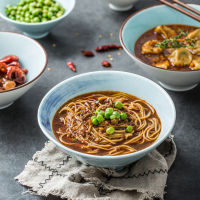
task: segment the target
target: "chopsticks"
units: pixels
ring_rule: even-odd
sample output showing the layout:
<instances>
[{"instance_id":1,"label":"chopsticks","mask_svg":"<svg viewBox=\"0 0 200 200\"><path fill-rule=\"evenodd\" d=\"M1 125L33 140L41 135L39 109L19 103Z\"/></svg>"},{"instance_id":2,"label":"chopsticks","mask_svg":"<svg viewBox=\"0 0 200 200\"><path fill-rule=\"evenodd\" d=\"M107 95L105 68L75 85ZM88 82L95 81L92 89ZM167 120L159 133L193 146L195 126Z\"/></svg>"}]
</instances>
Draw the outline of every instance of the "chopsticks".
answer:
<instances>
[{"instance_id":1,"label":"chopsticks","mask_svg":"<svg viewBox=\"0 0 200 200\"><path fill-rule=\"evenodd\" d=\"M194 14L186 10L185 10L178 6L174 4L169 2L166 0L157 0L164 4L184 14L200 22L200 16L196 16L199 15L200 15L200 11L197 10L178 0L171 0L174 2L180 5L185 8L186 8L191 11L197 14L197 15Z\"/></svg>"}]
</instances>

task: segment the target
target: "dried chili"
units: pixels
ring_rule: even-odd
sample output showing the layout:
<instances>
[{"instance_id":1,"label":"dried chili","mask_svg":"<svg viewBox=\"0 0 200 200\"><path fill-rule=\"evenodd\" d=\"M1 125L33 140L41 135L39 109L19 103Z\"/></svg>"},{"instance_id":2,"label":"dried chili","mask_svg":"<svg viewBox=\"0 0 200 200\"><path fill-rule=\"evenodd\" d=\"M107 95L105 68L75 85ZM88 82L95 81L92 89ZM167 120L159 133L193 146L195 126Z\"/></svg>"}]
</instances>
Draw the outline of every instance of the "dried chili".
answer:
<instances>
[{"instance_id":1,"label":"dried chili","mask_svg":"<svg viewBox=\"0 0 200 200\"><path fill-rule=\"evenodd\" d=\"M85 50L81 51L84 56L89 57L94 57L94 53L91 51L83 51Z\"/></svg>"},{"instance_id":2,"label":"dried chili","mask_svg":"<svg viewBox=\"0 0 200 200\"><path fill-rule=\"evenodd\" d=\"M111 63L107 62L109 61L103 60L101 63L102 66L105 67L110 67L111 65Z\"/></svg>"},{"instance_id":3,"label":"dried chili","mask_svg":"<svg viewBox=\"0 0 200 200\"><path fill-rule=\"evenodd\" d=\"M105 45L96 47L95 50L98 52L103 52L117 49L121 49L123 47L121 45L113 44L108 44L110 45Z\"/></svg>"},{"instance_id":4,"label":"dried chili","mask_svg":"<svg viewBox=\"0 0 200 200\"><path fill-rule=\"evenodd\" d=\"M67 64L68 68L72 70L74 72L76 72L76 70L75 66L73 62L67 62Z\"/></svg>"},{"instance_id":5,"label":"dried chili","mask_svg":"<svg viewBox=\"0 0 200 200\"><path fill-rule=\"evenodd\" d=\"M0 63L9 63L14 61L18 61L20 59L16 56L14 55L10 55L5 57L4 56L1 60L0 58Z\"/></svg>"}]
</instances>

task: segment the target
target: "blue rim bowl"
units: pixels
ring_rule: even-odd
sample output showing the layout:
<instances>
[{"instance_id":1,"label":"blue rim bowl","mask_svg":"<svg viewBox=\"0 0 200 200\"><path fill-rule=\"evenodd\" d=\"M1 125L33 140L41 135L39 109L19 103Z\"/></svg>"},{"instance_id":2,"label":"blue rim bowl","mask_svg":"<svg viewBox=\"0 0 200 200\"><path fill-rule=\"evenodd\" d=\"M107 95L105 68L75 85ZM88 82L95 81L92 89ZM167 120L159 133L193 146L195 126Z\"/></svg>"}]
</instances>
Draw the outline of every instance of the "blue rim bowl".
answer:
<instances>
[{"instance_id":1,"label":"blue rim bowl","mask_svg":"<svg viewBox=\"0 0 200 200\"><path fill-rule=\"evenodd\" d=\"M168 94L162 88L152 81L148 79L138 75L126 72L114 71L100 71L98 72L93 72L87 73L70 78L60 83L51 89L45 96L41 102L38 111L38 122L41 129L44 135L50 140L59 148L63 151L75 157L80 161L84 163L100 167L113 168L121 168L139 159L144 156L149 152L153 150L167 138L171 132L174 126L176 117L176 113L174 104L172 100ZM79 152L71 149L61 144L55 137L52 130L52 120L57 110L68 100L78 95L90 92L99 91L105 91L105 90L126 92L127 93L132 94L140 98L145 100L154 106L157 112L160 117L162 124L162 130L160 135L158 139L150 146L144 149L137 152L124 155L114 156L103 156L91 155Z\"/></svg>"}]
</instances>

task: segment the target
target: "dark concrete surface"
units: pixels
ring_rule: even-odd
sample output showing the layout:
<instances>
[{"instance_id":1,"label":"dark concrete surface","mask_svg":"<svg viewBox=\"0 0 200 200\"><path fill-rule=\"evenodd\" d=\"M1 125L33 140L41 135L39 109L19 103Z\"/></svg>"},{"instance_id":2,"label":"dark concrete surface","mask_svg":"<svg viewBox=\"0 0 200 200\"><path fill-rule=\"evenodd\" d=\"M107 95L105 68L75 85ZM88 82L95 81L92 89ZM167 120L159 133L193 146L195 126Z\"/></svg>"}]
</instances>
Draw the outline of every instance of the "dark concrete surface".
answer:
<instances>
[{"instance_id":1,"label":"dark concrete surface","mask_svg":"<svg viewBox=\"0 0 200 200\"><path fill-rule=\"evenodd\" d=\"M27 190L13 179L17 175L23 170L25 165L32 157L35 152L43 148L44 144L47 140L40 130L37 121L37 110L40 102L43 97L54 85L67 78L86 72L101 70L118 70L131 72L142 75L151 79L151 77L137 67L129 56L124 51L119 57L116 52L108 53L113 55L112 68L108 69L101 67L100 62L105 58L107 54L99 54L94 58L86 58L81 55L80 51L83 49L93 49L98 45L110 43L119 43L118 33L122 22L132 13L140 9L157 3L156 1L150 0L140 0L132 10L122 13L113 11L109 9L105 0L77 0L75 8L68 18L54 29L46 38L39 40L46 50L49 58L48 66L51 70L46 70L35 86L21 98L14 103L11 107L0 111L0 200L58 200L58 198L49 197L45 198L27 194L23 195L21 193ZM195 200L200 199L200 100L200 85L193 90L188 92L180 93L169 92L175 104L177 111L177 119L174 131L175 139L178 150L177 158L169 174L166 191L165 200ZM15 28L0 19L0 30L18 32ZM64 62L73 60L76 64L78 73L74 73L67 68ZM189 0L187 2L200 3L199 0ZM101 33L103 38L98 38ZM108 34L113 33L112 37ZM56 47L51 46L55 43Z\"/></svg>"}]
</instances>

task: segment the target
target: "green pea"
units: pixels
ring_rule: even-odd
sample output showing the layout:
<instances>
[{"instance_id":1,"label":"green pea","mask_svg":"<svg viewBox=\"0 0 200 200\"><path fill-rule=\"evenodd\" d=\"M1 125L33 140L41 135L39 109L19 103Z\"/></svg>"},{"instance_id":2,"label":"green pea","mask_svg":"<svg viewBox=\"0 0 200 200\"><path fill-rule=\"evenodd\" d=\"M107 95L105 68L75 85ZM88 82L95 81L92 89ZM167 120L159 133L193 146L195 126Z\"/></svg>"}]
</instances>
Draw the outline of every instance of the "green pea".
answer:
<instances>
[{"instance_id":1,"label":"green pea","mask_svg":"<svg viewBox=\"0 0 200 200\"><path fill-rule=\"evenodd\" d=\"M126 132L130 133L131 132L133 131L133 127L130 125L126 127Z\"/></svg>"},{"instance_id":2,"label":"green pea","mask_svg":"<svg viewBox=\"0 0 200 200\"><path fill-rule=\"evenodd\" d=\"M123 112L123 113L120 114L120 118L123 120L126 120L127 116L127 114Z\"/></svg>"},{"instance_id":3,"label":"green pea","mask_svg":"<svg viewBox=\"0 0 200 200\"><path fill-rule=\"evenodd\" d=\"M10 15L9 18L13 20L17 20L16 19L14 16Z\"/></svg>"},{"instance_id":4,"label":"green pea","mask_svg":"<svg viewBox=\"0 0 200 200\"><path fill-rule=\"evenodd\" d=\"M116 115L112 114L110 117L111 121L112 120L117 118Z\"/></svg>"},{"instance_id":5,"label":"green pea","mask_svg":"<svg viewBox=\"0 0 200 200\"><path fill-rule=\"evenodd\" d=\"M98 114L97 117L98 122L100 123L104 121L104 117L102 115Z\"/></svg>"},{"instance_id":6,"label":"green pea","mask_svg":"<svg viewBox=\"0 0 200 200\"><path fill-rule=\"evenodd\" d=\"M109 113L111 112L105 112L105 117L106 119L110 119L110 116L113 115Z\"/></svg>"},{"instance_id":7,"label":"green pea","mask_svg":"<svg viewBox=\"0 0 200 200\"><path fill-rule=\"evenodd\" d=\"M19 20L20 20L21 16L20 15L16 15L16 19Z\"/></svg>"},{"instance_id":8,"label":"green pea","mask_svg":"<svg viewBox=\"0 0 200 200\"><path fill-rule=\"evenodd\" d=\"M20 22L24 22L24 17L22 15L19 20Z\"/></svg>"},{"instance_id":9,"label":"green pea","mask_svg":"<svg viewBox=\"0 0 200 200\"><path fill-rule=\"evenodd\" d=\"M23 11L28 11L29 9L28 5L23 6L23 10L22 8Z\"/></svg>"},{"instance_id":10,"label":"green pea","mask_svg":"<svg viewBox=\"0 0 200 200\"><path fill-rule=\"evenodd\" d=\"M53 15L53 13L52 12L48 12L48 16L50 19Z\"/></svg>"},{"instance_id":11,"label":"green pea","mask_svg":"<svg viewBox=\"0 0 200 200\"><path fill-rule=\"evenodd\" d=\"M116 130L112 127L110 127L106 129L106 133L109 134L113 134L115 131Z\"/></svg>"},{"instance_id":12,"label":"green pea","mask_svg":"<svg viewBox=\"0 0 200 200\"><path fill-rule=\"evenodd\" d=\"M31 21L27 16L25 19L25 22L30 23Z\"/></svg>"},{"instance_id":13,"label":"green pea","mask_svg":"<svg viewBox=\"0 0 200 200\"><path fill-rule=\"evenodd\" d=\"M49 0L45 0L44 3L45 5L50 6L51 5L51 1Z\"/></svg>"},{"instance_id":14,"label":"green pea","mask_svg":"<svg viewBox=\"0 0 200 200\"><path fill-rule=\"evenodd\" d=\"M36 23L40 22L40 18L38 17L34 17L33 20L34 23Z\"/></svg>"},{"instance_id":15,"label":"green pea","mask_svg":"<svg viewBox=\"0 0 200 200\"><path fill-rule=\"evenodd\" d=\"M108 112L112 114L113 112L113 108L108 108L107 107L106 112Z\"/></svg>"},{"instance_id":16,"label":"green pea","mask_svg":"<svg viewBox=\"0 0 200 200\"><path fill-rule=\"evenodd\" d=\"M48 19L43 17L42 20L42 22L44 22L48 21Z\"/></svg>"},{"instance_id":17,"label":"green pea","mask_svg":"<svg viewBox=\"0 0 200 200\"><path fill-rule=\"evenodd\" d=\"M55 9L53 7L49 7L48 11L49 10L51 12L55 12Z\"/></svg>"},{"instance_id":18,"label":"green pea","mask_svg":"<svg viewBox=\"0 0 200 200\"><path fill-rule=\"evenodd\" d=\"M96 114L98 115L99 114L103 116L105 115L105 112L103 110L97 109L95 113Z\"/></svg>"},{"instance_id":19,"label":"green pea","mask_svg":"<svg viewBox=\"0 0 200 200\"><path fill-rule=\"evenodd\" d=\"M21 0L18 5L21 6L23 6L26 2L23 0Z\"/></svg>"},{"instance_id":20,"label":"green pea","mask_svg":"<svg viewBox=\"0 0 200 200\"><path fill-rule=\"evenodd\" d=\"M62 6L60 10L63 14L65 11L65 10Z\"/></svg>"},{"instance_id":21,"label":"green pea","mask_svg":"<svg viewBox=\"0 0 200 200\"><path fill-rule=\"evenodd\" d=\"M64 14L60 12L59 12L55 15L58 17L60 17Z\"/></svg>"},{"instance_id":22,"label":"green pea","mask_svg":"<svg viewBox=\"0 0 200 200\"><path fill-rule=\"evenodd\" d=\"M14 16L16 13L13 9L10 13L10 14Z\"/></svg>"},{"instance_id":23,"label":"green pea","mask_svg":"<svg viewBox=\"0 0 200 200\"><path fill-rule=\"evenodd\" d=\"M29 17L30 15L30 13L29 12L25 12L25 17Z\"/></svg>"},{"instance_id":24,"label":"green pea","mask_svg":"<svg viewBox=\"0 0 200 200\"><path fill-rule=\"evenodd\" d=\"M61 7L61 5L57 2L53 5L57 8L60 9Z\"/></svg>"},{"instance_id":25,"label":"green pea","mask_svg":"<svg viewBox=\"0 0 200 200\"><path fill-rule=\"evenodd\" d=\"M96 116L92 116L91 119L92 120L96 118Z\"/></svg>"},{"instance_id":26,"label":"green pea","mask_svg":"<svg viewBox=\"0 0 200 200\"><path fill-rule=\"evenodd\" d=\"M113 114L114 115L115 115L118 120L120 117L120 113L118 111L114 111Z\"/></svg>"},{"instance_id":27,"label":"green pea","mask_svg":"<svg viewBox=\"0 0 200 200\"><path fill-rule=\"evenodd\" d=\"M113 113L113 108L107 108L105 112L105 117L106 119L110 119L110 117Z\"/></svg>"},{"instance_id":28,"label":"green pea","mask_svg":"<svg viewBox=\"0 0 200 200\"><path fill-rule=\"evenodd\" d=\"M92 120L92 123L97 126L99 123L96 117Z\"/></svg>"},{"instance_id":29,"label":"green pea","mask_svg":"<svg viewBox=\"0 0 200 200\"><path fill-rule=\"evenodd\" d=\"M33 2L29 4L31 8L32 6L33 8L36 7L37 3L36 5L36 2Z\"/></svg>"},{"instance_id":30,"label":"green pea","mask_svg":"<svg viewBox=\"0 0 200 200\"><path fill-rule=\"evenodd\" d=\"M40 14L41 10L40 9L36 9L32 11L32 13L34 16L38 16Z\"/></svg>"},{"instance_id":31,"label":"green pea","mask_svg":"<svg viewBox=\"0 0 200 200\"><path fill-rule=\"evenodd\" d=\"M118 101L115 103L115 107L119 109L122 109L123 105L120 101Z\"/></svg>"}]
</instances>

